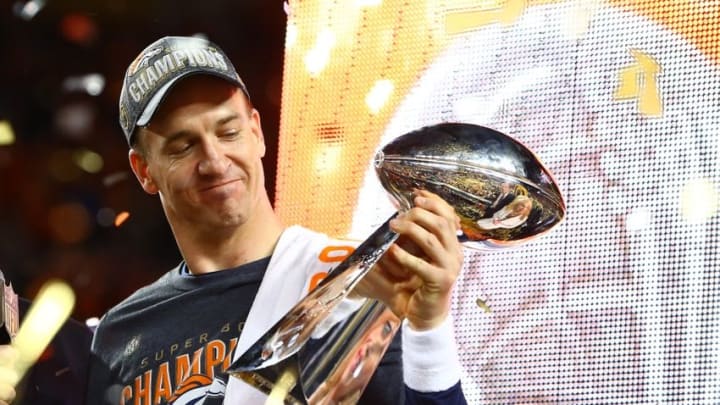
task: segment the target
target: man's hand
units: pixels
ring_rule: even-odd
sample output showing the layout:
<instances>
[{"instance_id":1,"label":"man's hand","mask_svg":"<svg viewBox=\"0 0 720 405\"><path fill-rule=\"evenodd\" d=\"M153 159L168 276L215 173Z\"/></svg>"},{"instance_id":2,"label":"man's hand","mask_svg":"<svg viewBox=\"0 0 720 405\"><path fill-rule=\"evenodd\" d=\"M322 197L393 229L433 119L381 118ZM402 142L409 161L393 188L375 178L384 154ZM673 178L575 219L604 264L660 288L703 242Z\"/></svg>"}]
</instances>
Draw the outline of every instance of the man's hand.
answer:
<instances>
[{"instance_id":1,"label":"man's hand","mask_svg":"<svg viewBox=\"0 0 720 405\"><path fill-rule=\"evenodd\" d=\"M359 284L355 291L361 295L381 300L397 315L408 319L412 328L418 330L429 330L443 322L447 316L449 311L453 286L462 266L463 258L462 247L455 235L461 224L453 208L438 196L427 191L420 190L415 193L414 208L400 215L390 222L391 229L400 235L398 240L385 254Z\"/></svg>"},{"instance_id":2,"label":"man's hand","mask_svg":"<svg viewBox=\"0 0 720 405\"><path fill-rule=\"evenodd\" d=\"M18 377L15 368L15 363L19 355L17 349L8 345L0 345L0 405L9 405L15 398L16 394L15 387Z\"/></svg>"}]
</instances>

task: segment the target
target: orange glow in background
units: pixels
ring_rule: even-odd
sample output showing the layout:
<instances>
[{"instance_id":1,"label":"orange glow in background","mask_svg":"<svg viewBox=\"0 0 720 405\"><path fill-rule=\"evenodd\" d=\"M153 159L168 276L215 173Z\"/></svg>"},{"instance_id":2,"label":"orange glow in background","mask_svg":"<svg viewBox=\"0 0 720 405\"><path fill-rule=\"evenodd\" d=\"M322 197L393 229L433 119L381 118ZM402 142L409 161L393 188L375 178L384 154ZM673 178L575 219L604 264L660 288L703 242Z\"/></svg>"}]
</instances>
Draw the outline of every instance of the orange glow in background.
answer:
<instances>
[{"instance_id":1,"label":"orange glow in background","mask_svg":"<svg viewBox=\"0 0 720 405\"><path fill-rule=\"evenodd\" d=\"M319 0L290 2L285 58L276 203L277 210L287 223L297 223L338 236L347 235L363 173L372 157L384 128L400 102L424 70L444 48L456 33L479 28L491 24L512 24L528 7L563 2L548 0L479 0L431 1L406 3L385 1L372 2ZM709 1L683 0L611 0L610 4L650 18L680 34L710 58L718 60L720 53L717 22L720 18L720 3ZM645 83L638 89L636 83L627 83L619 92L618 101L637 94L639 107L651 115L661 114L662 102L653 96L652 83ZM568 20L580 19L599 4L599 0L567 0L577 12L568 14Z\"/></svg>"},{"instance_id":2,"label":"orange glow in background","mask_svg":"<svg viewBox=\"0 0 720 405\"><path fill-rule=\"evenodd\" d=\"M714 308L720 294L716 279L720 168L716 161L720 148L720 2L713 0L465 0L402 2L359 0L314 0L289 3L275 205L286 224L299 224L337 236L361 237L385 204L365 184L373 153L400 128L417 128L416 121L444 118L476 120L519 138L554 172L568 206L567 221L548 235L523 247L489 254L466 252L465 267L456 287L452 307L459 350L464 367L463 386L470 403L720 403L720 332L715 331L720 311Z\"/></svg>"}]
</instances>

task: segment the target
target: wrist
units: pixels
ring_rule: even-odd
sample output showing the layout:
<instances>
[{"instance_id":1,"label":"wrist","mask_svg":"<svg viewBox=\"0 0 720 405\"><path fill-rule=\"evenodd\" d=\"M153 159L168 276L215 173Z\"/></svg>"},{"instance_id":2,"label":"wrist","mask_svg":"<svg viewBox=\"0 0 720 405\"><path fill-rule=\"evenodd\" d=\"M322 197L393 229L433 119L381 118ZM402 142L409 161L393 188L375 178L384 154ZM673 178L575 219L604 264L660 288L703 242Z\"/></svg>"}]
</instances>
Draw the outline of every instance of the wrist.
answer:
<instances>
[{"instance_id":1,"label":"wrist","mask_svg":"<svg viewBox=\"0 0 720 405\"><path fill-rule=\"evenodd\" d=\"M447 314L433 318L428 320L412 317L407 317L407 326L414 331L420 332L429 331L435 329L439 327L445 322L447 318Z\"/></svg>"},{"instance_id":2,"label":"wrist","mask_svg":"<svg viewBox=\"0 0 720 405\"><path fill-rule=\"evenodd\" d=\"M423 331L414 330L407 320L403 323L402 331L403 353L403 366L404 380L407 386L416 391L424 392L443 391L455 385L460 379L460 364L452 323L452 319L449 315L443 322L434 329Z\"/></svg>"},{"instance_id":3,"label":"wrist","mask_svg":"<svg viewBox=\"0 0 720 405\"><path fill-rule=\"evenodd\" d=\"M435 329L444 324L450 316L449 306L450 306L449 300L440 301L434 305L429 313L411 314L407 314L406 318L408 325L412 330L419 331L427 331Z\"/></svg>"}]
</instances>

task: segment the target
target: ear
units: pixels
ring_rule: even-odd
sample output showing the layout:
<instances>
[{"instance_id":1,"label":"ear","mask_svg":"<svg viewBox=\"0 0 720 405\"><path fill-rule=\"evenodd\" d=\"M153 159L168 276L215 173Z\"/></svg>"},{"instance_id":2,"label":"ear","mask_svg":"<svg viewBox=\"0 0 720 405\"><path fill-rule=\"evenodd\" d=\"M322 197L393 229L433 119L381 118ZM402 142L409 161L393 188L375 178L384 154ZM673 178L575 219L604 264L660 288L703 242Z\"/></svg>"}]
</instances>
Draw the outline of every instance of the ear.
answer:
<instances>
[{"instance_id":1,"label":"ear","mask_svg":"<svg viewBox=\"0 0 720 405\"><path fill-rule=\"evenodd\" d=\"M264 135L262 129L260 117L259 112L253 107L250 114L250 119L252 130L256 137L260 146L260 156L264 157L266 152L266 148L264 140Z\"/></svg>"},{"instance_id":2,"label":"ear","mask_svg":"<svg viewBox=\"0 0 720 405\"><path fill-rule=\"evenodd\" d=\"M134 149L131 148L128 155L131 168L143 189L149 194L156 194L160 191L155 184L149 173L147 161L143 155Z\"/></svg>"}]
</instances>

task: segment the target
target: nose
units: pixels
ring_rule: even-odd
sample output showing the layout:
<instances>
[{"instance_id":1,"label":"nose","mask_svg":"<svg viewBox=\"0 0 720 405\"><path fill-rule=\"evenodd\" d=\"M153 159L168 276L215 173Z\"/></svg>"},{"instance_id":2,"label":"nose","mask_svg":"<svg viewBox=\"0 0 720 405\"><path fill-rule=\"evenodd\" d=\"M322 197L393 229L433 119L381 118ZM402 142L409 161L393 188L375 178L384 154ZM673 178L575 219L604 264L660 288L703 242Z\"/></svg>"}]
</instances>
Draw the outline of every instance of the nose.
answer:
<instances>
[{"instance_id":1,"label":"nose","mask_svg":"<svg viewBox=\"0 0 720 405\"><path fill-rule=\"evenodd\" d=\"M224 153L220 145L212 141L207 141L202 143L202 155L198 164L198 171L200 175L207 176L211 176L222 175L227 169L229 162Z\"/></svg>"}]
</instances>

